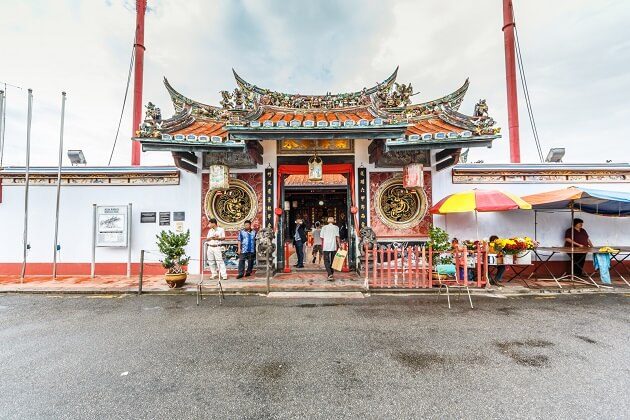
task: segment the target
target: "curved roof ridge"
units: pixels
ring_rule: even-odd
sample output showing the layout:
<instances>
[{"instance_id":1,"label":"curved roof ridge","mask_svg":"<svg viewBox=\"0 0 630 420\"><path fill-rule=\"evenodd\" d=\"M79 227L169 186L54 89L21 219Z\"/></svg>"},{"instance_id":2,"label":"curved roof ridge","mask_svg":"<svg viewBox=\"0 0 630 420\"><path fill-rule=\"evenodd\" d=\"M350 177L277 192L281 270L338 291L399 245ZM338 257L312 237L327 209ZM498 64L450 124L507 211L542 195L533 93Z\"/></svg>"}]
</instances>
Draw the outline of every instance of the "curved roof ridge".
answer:
<instances>
[{"instance_id":1,"label":"curved roof ridge","mask_svg":"<svg viewBox=\"0 0 630 420\"><path fill-rule=\"evenodd\" d=\"M323 98L330 95L327 94L321 95L316 95L293 93L280 92L262 88L248 82L238 75L232 67L232 72L239 87L256 93L260 95L264 95L270 93L279 93L283 95ZM397 66L393 73L382 82L375 85L369 88L365 88L361 90L352 92L329 94L334 97L341 96L358 96L363 94L370 95L376 92L384 86L390 87L395 82L399 68L399 66Z\"/></svg>"},{"instance_id":2,"label":"curved roof ridge","mask_svg":"<svg viewBox=\"0 0 630 420\"><path fill-rule=\"evenodd\" d=\"M221 107L214 106L202 103L198 101L189 98L185 96L173 88L166 77L164 77L163 82L170 96L174 106L176 112L181 112L183 108L187 105L191 107L195 107L204 109L209 111L213 110L218 112L223 110Z\"/></svg>"},{"instance_id":3,"label":"curved roof ridge","mask_svg":"<svg viewBox=\"0 0 630 420\"><path fill-rule=\"evenodd\" d=\"M447 104L450 108L454 110L458 110L463 100L469 86L469 78L466 79L462 86L457 89L451 93L436 99L406 106L405 109L411 111L419 109L428 109L433 108L440 105Z\"/></svg>"}]
</instances>

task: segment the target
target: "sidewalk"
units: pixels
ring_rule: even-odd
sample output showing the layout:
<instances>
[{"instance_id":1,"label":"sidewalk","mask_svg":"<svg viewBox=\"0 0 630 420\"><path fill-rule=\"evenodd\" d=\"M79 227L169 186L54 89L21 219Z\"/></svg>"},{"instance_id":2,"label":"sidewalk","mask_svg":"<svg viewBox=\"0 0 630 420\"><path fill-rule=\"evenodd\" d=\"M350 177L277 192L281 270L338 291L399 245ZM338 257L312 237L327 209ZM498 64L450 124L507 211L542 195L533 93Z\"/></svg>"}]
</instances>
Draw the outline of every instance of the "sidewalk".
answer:
<instances>
[{"instance_id":1,"label":"sidewalk","mask_svg":"<svg viewBox=\"0 0 630 420\"><path fill-rule=\"evenodd\" d=\"M55 280L50 276L29 276L21 282L19 276L0 276L0 293L92 293L111 294L138 293L138 276L131 277L110 275L91 278L87 276L60 276ZM270 291L277 292L367 292L375 294L380 293L436 293L438 289L383 288L366 290L363 279L354 273L336 273L335 283L326 281L325 275L318 273L280 273L270 280ZM559 289L554 282L528 280L528 288L522 280L516 279L500 288L478 289L471 286L471 292L476 294L509 295L552 293L571 293L588 292L611 293L630 293L630 289L620 280L615 280L612 288L597 288L592 286L566 282L561 282L563 288ZM170 289L161 274L143 277L143 293L179 294L196 293L196 286L199 280L200 275L190 275L185 285L179 289ZM230 294L259 294L268 292L265 278L253 277L236 280L232 277L222 283L224 292ZM217 291L216 282L204 276L204 293L212 293Z\"/></svg>"}]
</instances>

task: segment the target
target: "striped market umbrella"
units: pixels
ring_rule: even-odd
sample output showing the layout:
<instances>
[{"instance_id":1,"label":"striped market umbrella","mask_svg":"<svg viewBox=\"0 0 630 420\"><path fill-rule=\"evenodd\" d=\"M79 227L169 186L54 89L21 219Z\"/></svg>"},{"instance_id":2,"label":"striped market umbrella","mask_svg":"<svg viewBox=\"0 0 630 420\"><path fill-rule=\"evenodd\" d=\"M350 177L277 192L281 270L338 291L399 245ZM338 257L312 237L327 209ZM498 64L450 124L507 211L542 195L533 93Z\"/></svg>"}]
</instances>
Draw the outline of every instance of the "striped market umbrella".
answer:
<instances>
[{"instance_id":1,"label":"striped market umbrella","mask_svg":"<svg viewBox=\"0 0 630 420\"><path fill-rule=\"evenodd\" d=\"M477 240L479 240L478 218L477 216L478 212L490 212L516 210L520 209L527 210L533 209L531 205L517 196L513 194L497 190L484 190L474 189L452 194L444 198L434 205L430 210L432 214L439 214L446 215L450 213L454 213L475 212L475 221L477 236Z\"/></svg>"},{"instance_id":2,"label":"striped market umbrella","mask_svg":"<svg viewBox=\"0 0 630 420\"><path fill-rule=\"evenodd\" d=\"M436 214L461 213L464 212L484 212L505 211L521 209L532 209L532 205L513 194L496 190L481 190L475 189L452 194L442 199L431 208L431 213Z\"/></svg>"}]
</instances>

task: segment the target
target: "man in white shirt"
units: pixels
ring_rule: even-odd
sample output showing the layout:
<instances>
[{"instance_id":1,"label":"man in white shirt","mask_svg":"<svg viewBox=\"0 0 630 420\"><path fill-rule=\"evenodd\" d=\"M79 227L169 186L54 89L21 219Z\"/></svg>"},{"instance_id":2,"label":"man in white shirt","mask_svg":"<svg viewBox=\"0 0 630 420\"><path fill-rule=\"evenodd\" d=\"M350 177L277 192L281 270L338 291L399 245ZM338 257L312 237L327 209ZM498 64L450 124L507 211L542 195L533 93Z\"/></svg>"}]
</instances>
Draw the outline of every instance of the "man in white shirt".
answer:
<instances>
[{"instance_id":1,"label":"man in white shirt","mask_svg":"<svg viewBox=\"0 0 630 420\"><path fill-rule=\"evenodd\" d=\"M334 217L327 217L328 224L321 229L322 246L324 257L324 263L328 276L328 281L334 281L332 265L332 261L340 244L339 231L339 227L334 224Z\"/></svg>"},{"instance_id":2,"label":"man in white shirt","mask_svg":"<svg viewBox=\"0 0 630 420\"><path fill-rule=\"evenodd\" d=\"M222 253L222 240L225 239L225 233L224 229L218 226L216 218L209 218L209 230L207 234L208 243L207 250L207 255L206 257L209 264L212 276L211 278L214 279L217 277L217 271L219 274L219 280L227 280L227 273L225 264Z\"/></svg>"}]
</instances>

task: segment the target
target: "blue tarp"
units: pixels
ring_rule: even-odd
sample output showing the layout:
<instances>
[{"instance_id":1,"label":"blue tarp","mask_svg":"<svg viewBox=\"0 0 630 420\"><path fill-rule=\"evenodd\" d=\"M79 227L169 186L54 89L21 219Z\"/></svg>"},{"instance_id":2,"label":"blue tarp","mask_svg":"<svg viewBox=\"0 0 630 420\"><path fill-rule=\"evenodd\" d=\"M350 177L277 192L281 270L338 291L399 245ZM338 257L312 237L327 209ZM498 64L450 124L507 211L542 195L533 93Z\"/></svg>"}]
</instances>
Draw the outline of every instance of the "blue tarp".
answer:
<instances>
[{"instance_id":1,"label":"blue tarp","mask_svg":"<svg viewBox=\"0 0 630 420\"><path fill-rule=\"evenodd\" d=\"M630 216L630 193L626 192L616 191L601 190L586 188L580 188L585 194L580 198L575 201L574 209L575 208L588 213L615 216Z\"/></svg>"}]
</instances>

